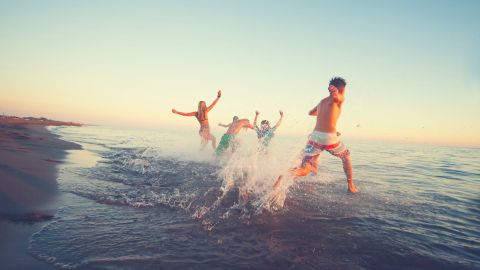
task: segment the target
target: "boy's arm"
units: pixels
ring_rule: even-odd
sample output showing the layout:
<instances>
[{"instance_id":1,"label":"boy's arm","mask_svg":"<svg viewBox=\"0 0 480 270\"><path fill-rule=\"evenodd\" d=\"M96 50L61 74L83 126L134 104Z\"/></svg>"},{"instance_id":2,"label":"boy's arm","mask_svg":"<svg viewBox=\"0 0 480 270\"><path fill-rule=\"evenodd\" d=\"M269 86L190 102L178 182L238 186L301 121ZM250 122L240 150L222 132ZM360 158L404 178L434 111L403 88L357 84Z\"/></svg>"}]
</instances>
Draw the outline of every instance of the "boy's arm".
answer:
<instances>
[{"instance_id":1,"label":"boy's arm","mask_svg":"<svg viewBox=\"0 0 480 270\"><path fill-rule=\"evenodd\" d=\"M317 116L317 109L318 105L316 106L312 109L309 111L309 115L312 116Z\"/></svg>"},{"instance_id":2,"label":"boy's arm","mask_svg":"<svg viewBox=\"0 0 480 270\"><path fill-rule=\"evenodd\" d=\"M244 119L243 127L250 128L250 129L254 129L254 126L251 124L250 124L248 119Z\"/></svg>"},{"instance_id":3,"label":"boy's arm","mask_svg":"<svg viewBox=\"0 0 480 270\"><path fill-rule=\"evenodd\" d=\"M184 116L195 116L196 112L192 112L186 113L177 111L176 109L172 109L172 113L177 114Z\"/></svg>"},{"instance_id":4,"label":"boy's arm","mask_svg":"<svg viewBox=\"0 0 480 270\"><path fill-rule=\"evenodd\" d=\"M343 92L340 92L335 86L331 85L328 88L329 92L330 90L330 95L336 104L337 103L342 103L344 101L344 97Z\"/></svg>"},{"instance_id":5,"label":"boy's arm","mask_svg":"<svg viewBox=\"0 0 480 270\"><path fill-rule=\"evenodd\" d=\"M279 112L280 114L280 118L273 128L276 129L279 127L282 121L283 117L283 111L280 110Z\"/></svg>"},{"instance_id":6,"label":"boy's arm","mask_svg":"<svg viewBox=\"0 0 480 270\"><path fill-rule=\"evenodd\" d=\"M259 113L259 111L256 111L255 114L254 123L253 121L253 126L255 126L256 128L257 124L257 121Z\"/></svg>"},{"instance_id":7,"label":"boy's arm","mask_svg":"<svg viewBox=\"0 0 480 270\"><path fill-rule=\"evenodd\" d=\"M207 112L209 112L216 104L217 103L221 96L221 90L219 90L217 94L217 98L213 101L211 105L207 107Z\"/></svg>"}]
</instances>

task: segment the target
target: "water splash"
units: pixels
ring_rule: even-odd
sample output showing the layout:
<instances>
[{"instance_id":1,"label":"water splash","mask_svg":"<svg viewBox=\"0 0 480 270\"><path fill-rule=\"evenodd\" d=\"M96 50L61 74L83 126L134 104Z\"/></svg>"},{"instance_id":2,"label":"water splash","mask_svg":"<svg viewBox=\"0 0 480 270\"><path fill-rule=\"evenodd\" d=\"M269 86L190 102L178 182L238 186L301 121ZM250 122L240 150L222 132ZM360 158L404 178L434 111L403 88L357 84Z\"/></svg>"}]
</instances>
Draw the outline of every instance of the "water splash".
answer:
<instances>
[{"instance_id":1,"label":"water splash","mask_svg":"<svg viewBox=\"0 0 480 270\"><path fill-rule=\"evenodd\" d=\"M313 268L344 269L393 268L390 261L395 260L397 269L431 268L438 269L478 269L478 232L473 229L479 221L478 200L470 191L478 189L479 159L478 151L467 149L461 155L457 149L421 148L403 145L383 147L370 144L354 144L351 149L355 172L362 193L348 196L340 161L334 157L322 156L319 175L304 177L298 183L287 179L282 186L283 209L275 212L268 199L278 175L288 175L290 166L299 164L298 153L305 141L283 141L281 136L275 137L267 156L256 153L256 140L242 135L242 146L233 155L217 160L210 149L198 153L198 138L164 135L151 132L122 136L124 132L102 133L109 138L91 140L89 135L73 134L89 146L84 148L102 156L94 167L80 168L73 166L60 169L59 185L66 197L50 225L32 237L30 252L59 267L73 267L78 269L197 268L200 264L214 268Z\"/></svg>"}]
</instances>

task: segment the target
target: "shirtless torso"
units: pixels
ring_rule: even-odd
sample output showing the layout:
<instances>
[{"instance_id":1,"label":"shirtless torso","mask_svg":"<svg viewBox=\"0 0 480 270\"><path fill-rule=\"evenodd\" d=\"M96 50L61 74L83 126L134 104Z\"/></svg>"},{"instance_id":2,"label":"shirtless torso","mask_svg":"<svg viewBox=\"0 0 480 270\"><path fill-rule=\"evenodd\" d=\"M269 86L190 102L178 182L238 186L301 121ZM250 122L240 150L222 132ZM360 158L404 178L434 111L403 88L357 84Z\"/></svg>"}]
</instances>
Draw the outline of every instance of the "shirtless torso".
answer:
<instances>
[{"instance_id":1,"label":"shirtless torso","mask_svg":"<svg viewBox=\"0 0 480 270\"><path fill-rule=\"evenodd\" d=\"M239 133L239 131L243 128L248 128L252 129L254 128L253 125L251 125L248 119L242 119L232 122L226 133L229 134L235 135Z\"/></svg>"},{"instance_id":2,"label":"shirtless torso","mask_svg":"<svg viewBox=\"0 0 480 270\"><path fill-rule=\"evenodd\" d=\"M317 120L316 125L314 130L327 133L337 133L336 127L337 121L340 115L341 111L341 107L344 100L344 95L345 87L342 87L339 89L331 87L329 90L331 95L321 100L321 102L308 113L311 115L317 116Z\"/></svg>"}]
</instances>

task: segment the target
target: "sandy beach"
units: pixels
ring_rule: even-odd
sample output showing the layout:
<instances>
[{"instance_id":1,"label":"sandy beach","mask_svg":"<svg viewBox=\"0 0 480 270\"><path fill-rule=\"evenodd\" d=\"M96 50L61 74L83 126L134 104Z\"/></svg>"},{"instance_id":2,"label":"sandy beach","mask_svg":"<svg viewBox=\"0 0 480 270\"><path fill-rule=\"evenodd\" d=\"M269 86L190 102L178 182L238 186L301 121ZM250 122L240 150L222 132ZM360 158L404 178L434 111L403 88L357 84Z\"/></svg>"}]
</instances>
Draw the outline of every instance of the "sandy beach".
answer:
<instances>
[{"instance_id":1,"label":"sandy beach","mask_svg":"<svg viewBox=\"0 0 480 270\"><path fill-rule=\"evenodd\" d=\"M31 257L27 252L28 241L31 235L41 227L44 222L52 218L56 210L53 203L57 194L56 167L66 155L66 150L81 149L80 145L64 141L49 132L46 127L50 125L77 125L79 124L47 120L15 118L9 118L1 117L0 122L0 250L0 260L4 269L50 269L51 267Z\"/></svg>"}]
</instances>

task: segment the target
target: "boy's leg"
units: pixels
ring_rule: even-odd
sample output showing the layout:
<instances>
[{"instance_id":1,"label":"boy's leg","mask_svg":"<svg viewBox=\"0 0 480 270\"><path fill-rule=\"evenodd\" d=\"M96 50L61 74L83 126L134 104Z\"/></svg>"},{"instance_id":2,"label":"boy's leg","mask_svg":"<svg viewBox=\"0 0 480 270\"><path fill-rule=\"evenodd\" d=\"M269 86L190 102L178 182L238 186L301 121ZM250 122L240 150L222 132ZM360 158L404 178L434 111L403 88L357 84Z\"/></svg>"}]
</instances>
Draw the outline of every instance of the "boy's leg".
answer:
<instances>
[{"instance_id":1,"label":"boy's leg","mask_svg":"<svg viewBox=\"0 0 480 270\"><path fill-rule=\"evenodd\" d=\"M318 169L318 158L320 154L321 150L316 148L308 144L304 150L305 155L300 166L291 169L291 175L295 180L299 180L299 178L307 175L312 171L316 173ZM283 180L284 176L280 175L275 182L273 186L273 190L268 196L267 200L270 206L277 207L282 207L285 200L286 192L285 186L282 188L283 184Z\"/></svg>"},{"instance_id":2,"label":"boy's leg","mask_svg":"<svg viewBox=\"0 0 480 270\"><path fill-rule=\"evenodd\" d=\"M336 148L327 150L330 153L335 156L340 158L342 161L344 172L347 179L348 187L348 191L352 193L354 193L358 192L358 190L353 181L353 173L350 156L350 153L346 146L341 141Z\"/></svg>"},{"instance_id":3,"label":"boy's leg","mask_svg":"<svg viewBox=\"0 0 480 270\"><path fill-rule=\"evenodd\" d=\"M308 175L312 171L316 174L318 170L318 158L320 154L319 153L312 156L305 156L302 161L301 165L298 167L293 168L290 170L294 180L298 180L298 178ZM283 175L280 175L275 182L273 186L274 189L277 189L281 184L283 179Z\"/></svg>"},{"instance_id":4,"label":"boy's leg","mask_svg":"<svg viewBox=\"0 0 480 270\"><path fill-rule=\"evenodd\" d=\"M319 153L312 155L307 155L302 159L302 164L298 167L291 169L291 172L294 180L298 180L302 177L307 175L311 172L317 172L317 166L318 158L320 154ZM269 195L267 200L270 206L274 208L283 207L284 202L286 197L286 191L288 188L288 186L283 186L283 177L282 175L278 177L273 186L273 191Z\"/></svg>"},{"instance_id":5,"label":"boy's leg","mask_svg":"<svg viewBox=\"0 0 480 270\"><path fill-rule=\"evenodd\" d=\"M219 156L223 154L227 149L228 148L230 143L229 140L229 136L228 138L227 134L224 134L221 138L221 139L215 151L216 151L217 156Z\"/></svg>"},{"instance_id":6,"label":"boy's leg","mask_svg":"<svg viewBox=\"0 0 480 270\"><path fill-rule=\"evenodd\" d=\"M296 167L291 170L292 174L294 178L302 177L307 175L311 172L317 173L318 171L318 158L320 154L314 154L316 155L309 156L305 156L302 161L300 167Z\"/></svg>"},{"instance_id":7,"label":"boy's leg","mask_svg":"<svg viewBox=\"0 0 480 270\"><path fill-rule=\"evenodd\" d=\"M353 182L353 175L350 157L349 155L346 156L341 158L343 164L343 168L346 176L347 177L348 187L349 192L354 193L358 192L358 190L354 183Z\"/></svg>"}]
</instances>

